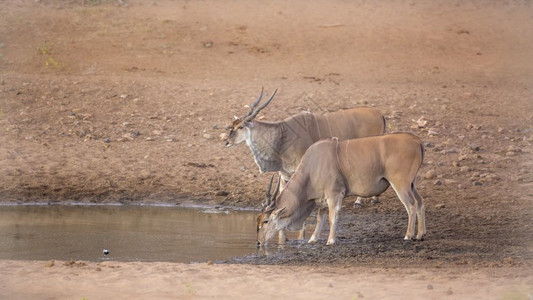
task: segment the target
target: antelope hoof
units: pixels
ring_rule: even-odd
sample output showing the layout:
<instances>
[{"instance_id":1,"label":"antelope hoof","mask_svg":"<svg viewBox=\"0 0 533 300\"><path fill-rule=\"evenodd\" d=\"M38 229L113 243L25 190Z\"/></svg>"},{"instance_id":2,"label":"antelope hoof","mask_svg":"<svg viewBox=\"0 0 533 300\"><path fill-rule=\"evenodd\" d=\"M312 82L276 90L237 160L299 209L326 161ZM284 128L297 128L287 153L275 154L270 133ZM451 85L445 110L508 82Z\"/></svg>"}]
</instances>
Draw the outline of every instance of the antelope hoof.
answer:
<instances>
[{"instance_id":1,"label":"antelope hoof","mask_svg":"<svg viewBox=\"0 0 533 300\"><path fill-rule=\"evenodd\" d=\"M335 239L329 239L326 245L334 245L336 243Z\"/></svg>"},{"instance_id":2,"label":"antelope hoof","mask_svg":"<svg viewBox=\"0 0 533 300\"><path fill-rule=\"evenodd\" d=\"M319 240L313 236L313 237L310 238L308 242L310 244L314 244Z\"/></svg>"},{"instance_id":3,"label":"antelope hoof","mask_svg":"<svg viewBox=\"0 0 533 300\"><path fill-rule=\"evenodd\" d=\"M417 235L417 240L420 241L424 241L425 239L425 235L423 234L418 236Z\"/></svg>"}]
</instances>

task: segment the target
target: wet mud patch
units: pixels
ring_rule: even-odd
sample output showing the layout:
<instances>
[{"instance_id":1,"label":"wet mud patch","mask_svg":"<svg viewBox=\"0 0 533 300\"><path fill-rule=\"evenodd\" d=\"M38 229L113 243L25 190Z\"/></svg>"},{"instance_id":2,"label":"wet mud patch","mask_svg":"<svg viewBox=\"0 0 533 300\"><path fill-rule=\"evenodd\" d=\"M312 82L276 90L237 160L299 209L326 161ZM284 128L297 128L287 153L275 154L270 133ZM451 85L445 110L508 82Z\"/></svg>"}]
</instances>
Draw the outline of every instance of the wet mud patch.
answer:
<instances>
[{"instance_id":1,"label":"wet mud patch","mask_svg":"<svg viewBox=\"0 0 533 300\"><path fill-rule=\"evenodd\" d=\"M368 203L365 207L345 207L339 227L336 245L326 246L328 231L326 225L318 243L309 245L306 241L291 240L285 245L277 245L277 236L266 247L259 249L255 255L228 260L229 263L275 264L300 265L304 264L315 265L327 264L395 267L456 267L461 266L480 267L524 266L528 264L532 259L531 250L527 246L527 232L509 234L507 228L517 224L511 219L503 215L499 217L487 216L475 216L444 211L427 210L426 217L428 221L428 235L424 241L404 241L403 238L407 224L407 214L401 209L383 210L388 205L383 203L372 204ZM314 227L314 216L310 216L305 233L309 238Z\"/></svg>"}]
</instances>

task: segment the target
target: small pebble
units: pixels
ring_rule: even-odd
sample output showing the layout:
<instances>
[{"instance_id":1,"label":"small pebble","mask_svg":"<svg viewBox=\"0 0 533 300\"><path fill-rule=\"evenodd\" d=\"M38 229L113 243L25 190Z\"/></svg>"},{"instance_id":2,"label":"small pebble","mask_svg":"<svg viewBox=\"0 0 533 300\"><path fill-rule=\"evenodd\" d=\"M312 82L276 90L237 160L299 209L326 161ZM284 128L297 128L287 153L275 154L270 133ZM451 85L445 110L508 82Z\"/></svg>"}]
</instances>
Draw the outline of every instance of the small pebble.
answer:
<instances>
[{"instance_id":1,"label":"small pebble","mask_svg":"<svg viewBox=\"0 0 533 300\"><path fill-rule=\"evenodd\" d=\"M436 207L434 208L438 209L442 209L445 208L445 204L438 204L434 206Z\"/></svg>"},{"instance_id":2,"label":"small pebble","mask_svg":"<svg viewBox=\"0 0 533 300\"><path fill-rule=\"evenodd\" d=\"M516 156L516 152L511 151L507 151L509 152L506 152L505 156L510 157Z\"/></svg>"},{"instance_id":3,"label":"small pebble","mask_svg":"<svg viewBox=\"0 0 533 300\"><path fill-rule=\"evenodd\" d=\"M451 148L453 149L446 149L441 151L441 154L445 154L445 155L447 154L458 153L458 150L456 149Z\"/></svg>"},{"instance_id":4,"label":"small pebble","mask_svg":"<svg viewBox=\"0 0 533 300\"><path fill-rule=\"evenodd\" d=\"M484 184L482 182L478 181L474 181L473 184L475 186L481 186Z\"/></svg>"},{"instance_id":5,"label":"small pebble","mask_svg":"<svg viewBox=\"0 0 533 300\"><path fill-rule=\"evenodd\" d=\"M425 178L428 179L432 179L436 178L436 171L434 170L428 170L425 175Z\"/></svg>"},{"instance_id":6,"label":"small pebble","mask_svg":"<svg viewBox=\"0 0 533 300\"><path fill-rule=\"evenodd\" d=\"M471 171L471 168L468 166L462 166L460 169L461 172L467 172Z\"/></svg>"},{"instance_id":7,"label":"small pebble","mask_svg":"<svg viewBox=\"0 0 533 300\"><path fill-rule=\"evenodd\" d=\"M437 131L433 129L429 129L428 131L428 135L430 136L434 136L439 134L438 133Z\"/></svg>"},{"instance_id":8,"label":"small pebble","mask_svg":"<svg viewBox=\"0 0 533 300\"><path fill-rule=\"evenodd\" d=\"M434 180L434 185L440 185L438 186L442 185L442 181L440 180L436 180L435 182Z\"/></svg>"},{"instance_id":9,"label":"small pebble","mask_svg":"<svg viewBox=\"0 0 533 300\"><path fill-rule=\"evenodd\" d=\"M452 292L451 288L447 290L446 294L448 295L452 295L453 294L453 290Z\"/></svg>"},{"instance_id":10,"label":"small pebble","mask_svg":"<svg viewBox=\"0 0 533 300\"><path fill-rule=\"evenodd\" d=\"M219 136L219 140L223 141L227 139L228 138L228 134L226 133L221 133Z\"/></svg>"}]
</instances>

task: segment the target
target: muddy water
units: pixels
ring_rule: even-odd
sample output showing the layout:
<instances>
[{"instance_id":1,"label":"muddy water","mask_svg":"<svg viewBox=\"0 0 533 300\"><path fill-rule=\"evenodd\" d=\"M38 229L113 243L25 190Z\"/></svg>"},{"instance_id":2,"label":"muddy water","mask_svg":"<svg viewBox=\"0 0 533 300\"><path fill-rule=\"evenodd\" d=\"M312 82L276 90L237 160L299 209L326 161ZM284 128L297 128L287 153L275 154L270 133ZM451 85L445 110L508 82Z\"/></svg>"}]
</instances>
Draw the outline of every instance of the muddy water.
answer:
<instances>
[{"instance_id":1,"label":"muddy water","mask_svg":"<svg viewBox=\"0 0 533 300\"><path fill-rule=\"evenodd\" d=\"M256 252L255 243L256 239L254 218L256 213L213 209L189 209L173 207L121 206L75 206L52 205L50 206L0 206L0 259L33 260L77 260L100 261L105 260L128 261L159 261L186 262L212 260L221 260ZM103 255L104 249L110 250L108 255Z\"/></svg>"}]
</instances>

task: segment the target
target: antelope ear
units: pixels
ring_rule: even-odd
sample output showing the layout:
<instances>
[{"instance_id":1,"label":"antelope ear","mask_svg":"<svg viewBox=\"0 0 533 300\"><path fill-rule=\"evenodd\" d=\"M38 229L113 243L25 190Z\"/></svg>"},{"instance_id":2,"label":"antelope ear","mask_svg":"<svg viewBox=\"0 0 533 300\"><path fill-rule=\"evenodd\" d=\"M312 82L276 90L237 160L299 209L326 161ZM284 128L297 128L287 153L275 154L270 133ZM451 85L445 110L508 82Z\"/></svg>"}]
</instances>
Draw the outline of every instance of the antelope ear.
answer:
<instances>
[{"instance_id":1,"label":"antelope ear","mask_svg":"<svg viewBox=\"0 0 533 300\"><path fill-rule=\"evenodd\" d=\"M238 120L239 118L239 117L235 115L233 116L234 120Z\"/></svg>"},{"instance_id":2,"label":"antelope ear","mask_svg":"<svg viewBox=\"0 0 533 300\"><path fill-rule=\"evenodd\" d=\"M278 218L281 216L286 208L287 207L282 207L284 208L278 209L272 212L272 216Z\"/></svg>"}]
</instances>

